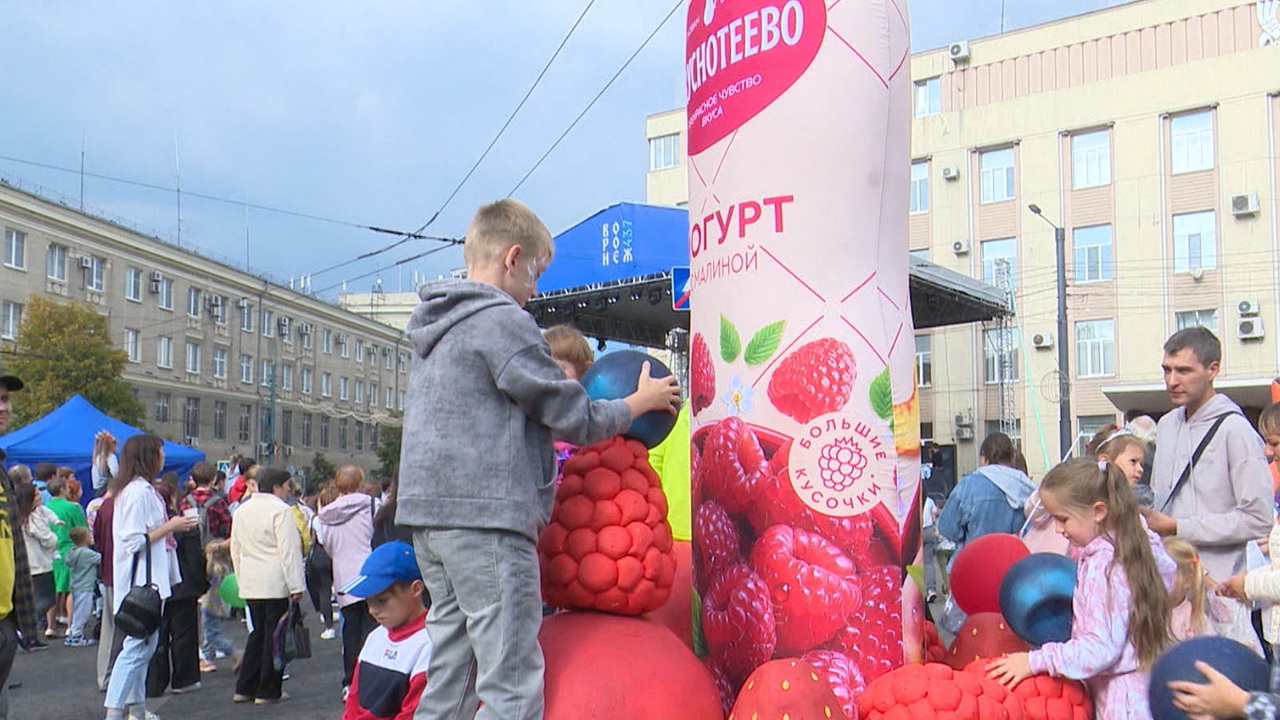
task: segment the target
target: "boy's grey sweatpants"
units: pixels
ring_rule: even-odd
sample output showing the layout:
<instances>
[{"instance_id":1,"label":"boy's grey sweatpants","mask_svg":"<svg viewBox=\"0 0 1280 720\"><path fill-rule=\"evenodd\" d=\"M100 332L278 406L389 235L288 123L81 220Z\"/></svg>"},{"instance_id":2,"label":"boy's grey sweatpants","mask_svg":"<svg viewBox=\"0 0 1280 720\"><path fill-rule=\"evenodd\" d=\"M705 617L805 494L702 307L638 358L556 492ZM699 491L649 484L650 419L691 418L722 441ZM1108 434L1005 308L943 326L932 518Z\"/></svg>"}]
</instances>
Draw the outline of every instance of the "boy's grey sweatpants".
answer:
<instances>
[{"instance_id":1,"label":"boy's grey sweatpants","mask_svg":"<svg viewBox=\"0 0 1280 720\"><path fill-rule=\"evenodd\" d=\"M540 577L535 543L526 536L510 531L466 529L418 529L413 534L417 560L432 602L427 625L434 647L427 675L427 683L414 720L541 720L543 714L544 661L538 638L542 616Z\"/></svg>"}]
</instances>

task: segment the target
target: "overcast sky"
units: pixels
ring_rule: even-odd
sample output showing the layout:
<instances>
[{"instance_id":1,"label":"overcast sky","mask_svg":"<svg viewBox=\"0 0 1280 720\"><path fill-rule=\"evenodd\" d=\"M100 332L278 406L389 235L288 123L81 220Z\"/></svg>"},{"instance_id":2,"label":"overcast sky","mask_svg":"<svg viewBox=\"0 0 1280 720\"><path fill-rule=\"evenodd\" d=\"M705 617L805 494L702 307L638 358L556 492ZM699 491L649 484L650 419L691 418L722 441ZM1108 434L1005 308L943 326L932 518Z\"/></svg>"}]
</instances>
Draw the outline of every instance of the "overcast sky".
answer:
<instances>
[{"instance_id":1,"label":"overcast sky","mask_svg":"<svg viewBox=\"0 0 1280 720\"><path fill-rule=\"evenodd\" d=\"M196 198L195 192L355 224L414 231L434 214L494 136L581 12L588 0L397 0L183 3L155 0L115 3L66 1L7 3L0 37L0 178L41 186L80 203L81 176L32 164L79 169L83 146L86 172L169 188L161 192L94 177L84 179L84 204L170 238L178 234L177 166L183 187L181 241L241 266L250 268L282 279L318 271L395 241L369 230ZM681 8L579 124L515 194L538 210L554 234L617 201L643 201L647 156L644 117L683 104ZM503 139L427 232L460 237L475 205L507 194L669 12L675 0L598 0ZM1001 29L1001 0L944 0L907 0L917 50L996 33ZM1117 0L1006 0L1005 27L1011 29L1121 3ZM436 245L415 240L385 254L314 277L315 291L350 280L350 291L367 292L378 274L355 278ZM448 250L407 266L432 275L460 265L460 252ZM409 274L380 272L385 289L410 288Z\"/></svg>"}]
</instances>

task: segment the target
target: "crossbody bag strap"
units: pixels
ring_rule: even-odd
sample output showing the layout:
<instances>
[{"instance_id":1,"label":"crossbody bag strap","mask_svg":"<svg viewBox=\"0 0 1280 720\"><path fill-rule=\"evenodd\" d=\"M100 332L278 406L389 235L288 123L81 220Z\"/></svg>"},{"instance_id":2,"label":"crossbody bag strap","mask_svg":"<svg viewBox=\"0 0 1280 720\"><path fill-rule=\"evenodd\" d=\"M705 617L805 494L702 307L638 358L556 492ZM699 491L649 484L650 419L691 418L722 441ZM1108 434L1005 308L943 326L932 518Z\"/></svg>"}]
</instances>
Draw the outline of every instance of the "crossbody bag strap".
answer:
<instances>
[{"instance_id":1,"label":"crossbody bag strap","mask_svg":"<svg viewBox=\"0 0 1280 720\"><path fill-rule=\"evenodd\" d=\"M1188 463L1162 504L1161 512L1167 512L1170 504L1180 491L1190 477L1194 467L1225 420L1232 415L1239 415L1235 410L1218 415L1194 451Z\"/></svg>"},{"instance_id":2,"label":"crossbody bag strap","mask_svg":"<svg viewBox=\"0 0 1280 720\"><path fill-rule=\"evenodd\" d=\"M152 573L151 550L149 538L147 538L145 548L136 552L132 561L130 583L130 587L137 586L136 579L136 574L140 557L145 554L146 586L152 585Z\"/></svg>"}]
</instances>

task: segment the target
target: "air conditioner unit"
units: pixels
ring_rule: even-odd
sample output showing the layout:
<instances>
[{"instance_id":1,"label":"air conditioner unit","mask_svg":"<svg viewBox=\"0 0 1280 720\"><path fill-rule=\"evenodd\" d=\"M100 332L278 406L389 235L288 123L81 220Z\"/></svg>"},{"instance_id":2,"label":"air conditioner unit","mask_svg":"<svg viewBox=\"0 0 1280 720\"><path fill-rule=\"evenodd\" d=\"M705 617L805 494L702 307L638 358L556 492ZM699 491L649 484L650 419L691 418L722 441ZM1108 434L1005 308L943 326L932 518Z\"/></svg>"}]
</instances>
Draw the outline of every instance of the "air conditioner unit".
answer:
<instances>
[{"instance_id":1,"label":"air conditioner unit","mask_svg":"<svg viewBox=\"0 0 1280 720\"><path fill-rule=\"evenodd\" d=\"M960 175L960 169L956 166L944 166L941 170L941 175L943 179L948 181L957 180Z\"/></svg>"},{"instance_id":2,"label":"air conditioner unit","mask_svg":"<svg viewBox=\"0 0 1280 720\"><path fill-rule=\"evenodd\" d=\"M250 306L250 302L249 298L245 297L240 297L237 302L237 307L241 309L245 309Z\"/></svg>"},{"instance_id":3,"label":"air conditioner unit","mask_svg":"<svg viewBox=\"0 0 1280 720\"><path fill-rule=\"evenodd\" d=\"M224 302L224 298L219 295L209 295L206 300L208 307L213 310L220 310L223 306Z\"/></svg>"},{"instance_id":4,"label":"air conditioner unit","mask_svg":"<svg viewBox=\"0 0 1280 720\"><path fill-rule=\"evenodd\" d=\"M89 256L82 256L79 260L79 266L83 269L88 269L92 268L93 264L93 258Z\"/></svg>"},{"instance_id":5,"label":"air conditioner unit","mask_svg":"<svg viewBox=\"0 0 1280 720\"><path fill-rule=\"evenodd\" d=\"M1258 299L1241 299L1237 305L1237 310L1240 316L1245 317L1253 317L1258 315L1260 311Z\"/></svg>"},{"instance_id":6,"label":"air conditioner unit","mask_svg":"<svg viewBox=\"0 0 1280 720\"><path fill-rule=\"evenodd\" d=\"M259 444L259 450L261 455L268 456L272 454L273 448L273 443L269 442L263 442Z\"/></svg>"},{"instance_id":7,"label":"air conditioner unit","mask_svg":"<svg viewBox=\"0 0 1280 720\"><path fill-rule=\"evenodd\" d=\"M1231 211L1234 216L1248 216L1257 214L1260 208L1258 196L1256 192L1233 193L1230 198Z\"/></svg>"},{"instance_id":8,"label":"air conditioner unit","mask_svg":"<svg viewBox=\"0 0 1280 720\"><path fill-rule=\"evenodd\" d=\"M300 334L305 335L310 335L312 332L312 324L305 322L301 322L303 323L299 323L298 330Z\"/></svg>"},{"instance_id":9,"label":"air conditioner unit","mask_svg":"<svg viewBox=\"0 0 1280 720\"><path fill-rule=\"evenodd\" d=\"M970 441L974 439L974 429L970 427L960 427L956 429L955 436L956 440Z\"/></svg>"},{"instance_id":10,"label":"air conditioner unit","mask_svg":"<svg viewBox=\"0 0 1280 720\"><path fill-rule=\"evenodd\" d=\"M292 456L295 448L291 445L286 445L283 450L283 454L287 457Z\"/></svg>"},{"instance_id":11,"label":"air conditioner unit","mask_svg":"<svg viewBox=\"0 0 1280 720\"><path fill-rule=\"evenodd\" d=\"M1250 340L1261 339L1265 337L1265 333L1260 318L1254 317L1237 320L1237 331L1238 337L1242 340Z\"/></svg>"},{"instance_id":12,"label":"air conditioner unit","mask_svg":"<svg viewBox=\"0 0 1280 720\"><path fill-rule=\"evenodd\" d=\"M957 428L972 427L974 421L973 420L972 416L967 413L955 415L954 422Z\"/></svg>"},{"instance_id":13,"label":"air conditioner unit","mask_svg":"<svg viewBox=\"0 0 1280 720\"><path fill-rule=\"evenodd\" d=\"M149 284L149 290L151 294L157 294L161 291L162 281L151 281Z\"/></svg>"},{"instance_id":14,"label":"air conditioner unit","mask_svg":"<svg viewBox=\"0 0 1280 720\"><path fill-rule=\"evenodd\" d=\"M953 242L952 246L952 250L955 255L963 256L969 254L972 245L968 239L961 239Z\"/></svg>"},{"instance_id":15,"label":"air conditioner unit","mask_svg":"<svg viewBox=\"0 0 1280 720\"><path fill-rule=\"evenodd\" d=\"M158 270L153 270L150 274L150 280L153 282L160 282L163 278L162 272Z\"/></svg>"},{"instance_id":16,"label":"air conditioner unit","mask_svg":"<svg viewBox=\"0 0 1280 720\"><path fill-rule=\"evenodd\" d=\"M348 336L344 333L339 333L337 336L337 342L341 345L346 345L348 342Z\"/></svg>"},{"instance_id":17,"label":"air conditioner unit","mask_svg":"<svg viewBox=\"0 0 1280 720\"><path fill-rule=\"evenodd\" d=\"M1032 343L1035 348L1040 349L1045 349L1052 348L1054 344L1054 337L1052 333L1037 333L1032 336Z\"/></svg>"},{"instance_id":18,"label":"air conditioner unit","mask_svg":"<svg viewBox=\"0 0 1280 720\"><path fill-rule=\"evenodd\" d=\"M382 349L382 353L383 357L389 357L391 354L391 348L388 346L384 346Z\"/></svg>"},{"instance_id":19,"label":"air conditioner unit","mask_svg":"<svg viewBox=\"0 0 1280 720\"><path fill-rule=\"evenodd\" d=\"M199 447L199 438L191 436L187 436L185 439L185 445L192 447Z\"/></svg>"},{"instance_id":20,"label":"air conditioner unit","mask_svg":"<svg viewBox=\"0 0 1280 720\"><path fill-rule=\"evenodd\" d=\"M291 319L286 316L280 316L277 321L278 330L283 334L287 334L289 332L291 325Z\"/></svg>"},{"instance_id":21,"label":"air conditioner unit","mask_svg":"<svg viewBox=\"0 0 1280 720\"><path fill-rule=\"evenodd\" d=\"M957 41L951 43L948 48L948 57L955 63L967 62L970 58L970 49L968 41Z\"/></svg>"}]
</instances>

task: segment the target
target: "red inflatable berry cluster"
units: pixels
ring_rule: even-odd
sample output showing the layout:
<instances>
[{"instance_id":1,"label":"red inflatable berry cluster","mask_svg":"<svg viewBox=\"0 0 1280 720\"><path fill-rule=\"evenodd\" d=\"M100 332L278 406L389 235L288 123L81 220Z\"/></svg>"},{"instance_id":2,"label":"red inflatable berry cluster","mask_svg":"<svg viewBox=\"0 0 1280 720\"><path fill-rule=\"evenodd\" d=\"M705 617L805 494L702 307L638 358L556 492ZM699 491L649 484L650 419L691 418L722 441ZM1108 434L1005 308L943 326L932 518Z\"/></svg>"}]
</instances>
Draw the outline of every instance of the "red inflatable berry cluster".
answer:
<instances>
[{"instance_id":1,"label":"red inflatable berry cluster","mask_svg":"<svg viewBox=\"0 0 1280 720\"><path fill-rule=\"evenodd\" d=\"M1013 695L1021 700L1026 720L1089 720L1092 716L1092 704L1087 691L1082 683L1071 679L1051 677L1047 675L1035 675L1021 682L1013 688Z\"/></svg>"},{"instance_id":2,"label":"red inflatable berry cluster","mask_svg":"<svg viewBox=\"0 0 1280 720\"><path fill-rule=\"evenodd\" d=\"M615 437L580 450L564 463L562 483L558 489L550 523L541 536L538 544L544 601L556 607L635 615L655 610L668 600L677 568L665 499L658 477L648 463L648 450L638 441Z\"/></svg>"},{"instance_id":3,"label":"red inflatable berry cluster","mask_svg":"<svg viewBox=\"0 0 1280 720\"><path fill-rule=\"evenodd\" d=\"M870 683L858 699L859 720L1023 720L1023 711L1020 701L994 680L968 671L958 671L944 664L931 663L905 665Z\"/></svg>"},{"instance_id":4,"label":"red inflatable berry cluster","mask_svg":"<svg viewBox=\"0 0 1280 720\"><path fill-rule=\"evenodd\" d=\"M924 621L924 639L925 643L924 654L924 662L939 663L944 662L947 655L946 647L942 643L937 627L932 621Z\"/></svg>"},{"instance_id":5,"label":"red inflatable berry cluster","mask_svg":"<svg viewBox=\"0 0 1280 720\"><path fill-rule=\"evenodd\" d=\"M849 401L857 374L856 361L848 345L833 338L823 338L803 345L782 360L773 374L768 387L768 396L776 410L801 423L807 423L816 417L841 410Z\"/></svg>"}]
</instances>

